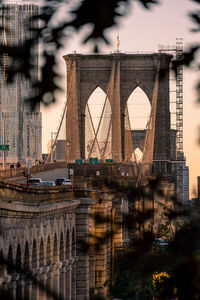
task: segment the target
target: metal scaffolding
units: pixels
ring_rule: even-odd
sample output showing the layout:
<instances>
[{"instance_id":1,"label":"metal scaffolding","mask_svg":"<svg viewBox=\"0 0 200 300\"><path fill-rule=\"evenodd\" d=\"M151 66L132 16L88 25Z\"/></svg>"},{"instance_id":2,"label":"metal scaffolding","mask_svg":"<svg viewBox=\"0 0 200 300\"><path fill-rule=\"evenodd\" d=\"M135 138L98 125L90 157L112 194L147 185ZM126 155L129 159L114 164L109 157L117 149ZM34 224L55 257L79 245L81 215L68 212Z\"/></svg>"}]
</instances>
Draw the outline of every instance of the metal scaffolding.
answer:
<instances>
[{"instance_id":1,"label":"metal scaffolding","mask_svg":"<svg viewBox=\"0 0 200 300\"><path fill-rule=\"evenodd\" d=\"M175 120L175 124L171 124L176 130L176 154L177 160L181 160L184 158L183 151L183 66L182 64L178 64L177 69L175 90L170 90L170 104L176 103L175 104L175 112L171 111L171 115L175 114L176 118ZM172 46L159 45L158 47L158 51L163 53L169 53L173 55L173 59L171 60L182 61L183 57L183 39L181 38L176 38L176 44ZM174 102L172 98L171 100L171 93L175 93L176 97L175 101ZM170 80L174 80L171 77Z\"/></svg>"}]
</instances>

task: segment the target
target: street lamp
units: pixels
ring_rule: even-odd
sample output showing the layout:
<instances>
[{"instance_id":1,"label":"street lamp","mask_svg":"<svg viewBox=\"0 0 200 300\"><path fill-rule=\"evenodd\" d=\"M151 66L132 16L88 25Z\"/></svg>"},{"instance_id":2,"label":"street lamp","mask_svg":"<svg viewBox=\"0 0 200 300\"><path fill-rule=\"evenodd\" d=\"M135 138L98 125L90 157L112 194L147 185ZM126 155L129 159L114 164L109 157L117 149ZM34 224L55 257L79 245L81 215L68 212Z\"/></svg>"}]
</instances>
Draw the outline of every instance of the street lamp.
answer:
<instances>
[{"instance_id":1,"label":"street lamp","mask_svg":"<svg viewBox=\"0 0 200 300\"><path fill-rule=\"evenodd\" d=\"M69 161L69 152L70 140L67 139L66 142L66 158L68 164Z\"/></svg>"}]
</instances>

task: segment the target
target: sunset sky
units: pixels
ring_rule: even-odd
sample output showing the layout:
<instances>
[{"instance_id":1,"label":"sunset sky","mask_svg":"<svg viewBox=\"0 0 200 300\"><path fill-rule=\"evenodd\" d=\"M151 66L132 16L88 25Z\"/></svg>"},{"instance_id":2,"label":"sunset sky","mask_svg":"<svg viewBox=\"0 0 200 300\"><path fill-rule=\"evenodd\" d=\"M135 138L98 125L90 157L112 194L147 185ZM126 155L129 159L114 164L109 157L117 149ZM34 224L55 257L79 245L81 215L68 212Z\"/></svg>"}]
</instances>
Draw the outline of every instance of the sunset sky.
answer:
<instances>
[{"instance_id":1,"label":"sunset sky","mask_svg":"<svg viewBox=\"0 0 200 300\"><path fill-rule=\"evenodd\" d=\"M137 1L133 1L131 9L128 16L121 20L119 29L120 41L120 51L125 53L150 51L157 52L159 44L168 45L175 45L177 38L183 38L184 45L184 49L187 49L189 45L198 41L199 37L198 33L190 32L194 26L189 18L188 13L193 10L199 7L189 0L160 0L160 5L153 6L151 10L144 10ZM186 158L187 164L190 170L190 192L192 197L192 192L197 183L196 178L200 173L200 147L198 144L198 126L200 126L200 104L196 103L196 96L195 85L200 74L193 69L184 69L183 85L184 91L184 96L183 100L184 104L184 151ZM47 152L47 144L51 137L51 132L56 132L64 105L66 94L64 93L60 94L56 103L47 108L42 107L43 119L43 152ZM80 53L86 53L91 52L91 45L87 45L83 46L81 42L87 29L86 27L78 34L74 33L71 39L66 42L66 48L59 55L59 68L63 75L63 79L62 83L65 90L65 63L62 56L73 51ZM118 32L117 28L113 28L107 32L108 36L112 43L110 46L102 46L102 52L109 53L116 50L116 39ZM59 137L64 139L64 127Z\"/></svg>"}]
</instances>

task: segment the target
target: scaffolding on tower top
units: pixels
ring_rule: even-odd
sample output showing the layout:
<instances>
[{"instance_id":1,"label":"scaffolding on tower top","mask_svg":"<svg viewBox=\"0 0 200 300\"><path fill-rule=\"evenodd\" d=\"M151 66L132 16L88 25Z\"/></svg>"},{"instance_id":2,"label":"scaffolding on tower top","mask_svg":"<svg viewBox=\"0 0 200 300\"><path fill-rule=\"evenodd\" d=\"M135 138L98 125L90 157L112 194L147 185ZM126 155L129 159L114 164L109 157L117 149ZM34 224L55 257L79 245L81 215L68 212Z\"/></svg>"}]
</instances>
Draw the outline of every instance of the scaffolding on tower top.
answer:
<instances>
[{"instance_id":1,"label":"scaffolding on tower top","mask_svg":"<svg viewBox=\"0 0 200 300\"><path fill-rule=\"evenodd\" d=\"M175 90L170 87L170 103L171 105L175 104L175 109L172 111L171 109L171 116L173 121L173 115L175 115L175 118L174 123L171 123L171 127L173 128L173 125L176 132L176 154L177 160L181 160L184 158L183 149L183 66L180 62L177 66L175 82ZM183 38L176 38L176 44L174 45L158 45L158 51L163 53L169 53L173 55L173 57L172 61L174 60L178 61L182 61L183 57ZM174 100L171 93L175 93L175 98Z\"/></svg>"}]
</instances>

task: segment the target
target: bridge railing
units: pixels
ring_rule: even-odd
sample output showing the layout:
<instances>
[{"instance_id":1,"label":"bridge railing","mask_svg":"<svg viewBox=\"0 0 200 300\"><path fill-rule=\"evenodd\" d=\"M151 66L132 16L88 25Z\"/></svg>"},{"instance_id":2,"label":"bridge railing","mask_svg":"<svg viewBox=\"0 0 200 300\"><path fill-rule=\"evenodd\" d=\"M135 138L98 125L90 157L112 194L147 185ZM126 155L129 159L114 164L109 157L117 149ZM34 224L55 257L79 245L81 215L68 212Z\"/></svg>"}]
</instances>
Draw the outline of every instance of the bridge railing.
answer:
<instances>
[{"instance_id":1,"label":"bridge railing","mask_svg":"<svg viewBox=\"0 0 200 300\"><path fill-rule=\"evenodd\" d=\"M36 174L42 172L53 170L59 168L65 168L67 165L68 164L64 161L61 161L57 162L40 164L35 165L30 168L30 174ZM18 177L24 176L23 175L26 170L26 168L24 167L19 167L21 168L17 168L8 170L1 170L0 173L0 179L6 179Z\"/></svg>"},{"instance_id":2,"label":"bridge railing","mask_svg":"<svg viewBox=\"0 0 200 300\"><path fill-rule=\"evenodd\" d=\"M41 203L54 203L66 201L74 199L73 198L73 192L71 186L63 186L65 187L60 186L56 187L52 186L53 187L49 186L48 189L46 187L38 186L32 186L26 187L25 185L11 182L10 181L6 181L0 180L0 200L2 199L3 201L12 202L18 202L31 205L37 204L38 205Z\"/></svg>"}]
</instances>

